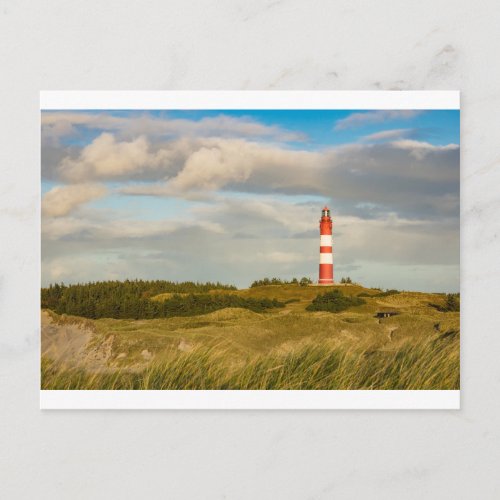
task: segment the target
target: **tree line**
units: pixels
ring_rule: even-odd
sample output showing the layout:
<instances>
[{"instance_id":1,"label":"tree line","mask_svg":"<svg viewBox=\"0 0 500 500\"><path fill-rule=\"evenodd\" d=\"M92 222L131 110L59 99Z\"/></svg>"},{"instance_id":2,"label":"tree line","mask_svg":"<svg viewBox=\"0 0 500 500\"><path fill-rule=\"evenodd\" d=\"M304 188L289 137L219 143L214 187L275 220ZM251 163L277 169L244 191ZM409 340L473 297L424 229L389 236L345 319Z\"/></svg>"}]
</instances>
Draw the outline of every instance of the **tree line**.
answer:
<instances>
[{"instance_id":1,"label":"tree line","mask_svg":"<svg viewBox=\"0 0 500 500\"><path fill-rule=\"evenodd\" d=\"M259 312L278 307L284 307L284 304L275 299L266 299L244 298L234 294L216 293L205 293L211 290L236 290L234 286L217 283L197 283L189 282L179 283L164 281L127 280L123 282L117 281L99 282L71 285L55 284L41 290L41 308L48 308L59 314L67 314L96 319L101 318L132 319L148 319L203 314L227 307L240 307ZM161 293L175 293L172 297L165 300L151 300L151 297Z\"/></svg>"},{"instance_id":2,"label":"tree line","mask_svg":"<svg viewBox=\"0 0 500 500\"><path fill-rule=\"evenodd\" d=\"M213 290L237 290L235 286L226 284L207 282L208 283L190 282L177 282L162 280L131 280L117 281L94 282L81 283L70 285L55 283L41 289L42 307L52 308L63 296L67 295L74 294L94 300L106 299L111 296L130 296L144 298L148 298L163 293L194 293L207 292Z\"/></svg>"},{"instance_id":3,"label":"tree line","mask_svg":"<svg viewBox=\"0 0 500 500\"><path fill-rule=\"evenodd\" d=\"M291 285L306 286L313 283L311 279L307 277L303 277L299 280L295 277L289 281L274 277L270 278L267 277L259 280L255 280L251 285L251 288L262 286L279 285Z\"/></svg>"}]
</instances>

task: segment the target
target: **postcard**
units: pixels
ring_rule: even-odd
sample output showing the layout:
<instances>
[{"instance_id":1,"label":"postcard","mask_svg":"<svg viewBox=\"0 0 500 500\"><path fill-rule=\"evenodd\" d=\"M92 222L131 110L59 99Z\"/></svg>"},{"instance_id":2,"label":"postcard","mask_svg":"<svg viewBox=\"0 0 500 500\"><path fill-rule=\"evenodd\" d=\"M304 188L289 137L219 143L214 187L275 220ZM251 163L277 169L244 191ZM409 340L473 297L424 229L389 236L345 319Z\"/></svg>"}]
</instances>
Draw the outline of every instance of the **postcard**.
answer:
<instances>
[{"instance_id":1,"label":"postcard","mask_svg":"<svg viewBox=\"0 0 500 500\"><path fill-rule=\"evenodd\" d=\"M181 92L45 91L41 93L41 409L456 409L460 407L460 118L458 91L417 92L243 91Z\"/></svg>"}]
</instances>

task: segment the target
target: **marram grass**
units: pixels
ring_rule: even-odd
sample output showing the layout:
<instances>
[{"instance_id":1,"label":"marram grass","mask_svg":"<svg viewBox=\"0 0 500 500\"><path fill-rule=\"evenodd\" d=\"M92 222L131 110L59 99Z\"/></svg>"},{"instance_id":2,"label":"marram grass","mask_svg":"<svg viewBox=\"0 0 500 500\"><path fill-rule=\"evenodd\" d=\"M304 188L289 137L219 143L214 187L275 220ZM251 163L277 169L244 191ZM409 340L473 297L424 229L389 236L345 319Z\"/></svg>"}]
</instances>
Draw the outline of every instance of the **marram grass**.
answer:
<instances>
[{"instance_id":1,"label":"marram grass","mask_svg":"<svg viewBox=\"0 0 500 500\"><path fill-rule=\"evenodd\" d=\"M330 347L310 344L286 354L273 351L267 354L256 354L243 361L235 361L229 352L219 346L196 348L188 352L171 351L144 368L135 370L129 368L88 371L82 368L66 368L43 357L41 380L43 389L76 390L341 390L374 389L397 390L459 389L460 384L459 333L451 332L446 335L438 335L405 342L392 350L357 350L340 346Z\"/></svg>"}]
</instances>

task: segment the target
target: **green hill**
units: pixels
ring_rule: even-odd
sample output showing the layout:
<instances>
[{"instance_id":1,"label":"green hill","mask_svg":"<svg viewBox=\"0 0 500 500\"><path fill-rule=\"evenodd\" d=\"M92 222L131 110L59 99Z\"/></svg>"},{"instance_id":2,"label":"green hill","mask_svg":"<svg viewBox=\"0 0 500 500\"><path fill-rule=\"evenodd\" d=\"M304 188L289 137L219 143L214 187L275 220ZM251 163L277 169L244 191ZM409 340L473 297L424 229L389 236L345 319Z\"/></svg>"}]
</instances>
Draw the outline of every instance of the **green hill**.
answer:
<instances>
[{"instance_id":1,"label":"green hill","mask_svg":"<svg viewBox=\"0 0 500 500\"><path fill-rule=\"evenodd\" d=\"M338 285L327 287L288 285L253 286L246 290L215 289L203 293L232 295L251 301L230 300L235 307L223 308L204 314L148 319L85 319L44 310L42 329L42 387L64 389L363 389L457 389L459 385L459 312L446 312L446 295L412 292L386 294L357 285ZM361 295L364 303L336 313L306 309L317 296L331 290L340 290L347 298ZM244 306L265 299L277 301L285 306L256 311ZM172 300L170 292L152 297L153 302ZM398 312L393 316L379 319L376 314L385 311ZM72 349L72 341L80 347Z\"/></svg>"}]
</instances>

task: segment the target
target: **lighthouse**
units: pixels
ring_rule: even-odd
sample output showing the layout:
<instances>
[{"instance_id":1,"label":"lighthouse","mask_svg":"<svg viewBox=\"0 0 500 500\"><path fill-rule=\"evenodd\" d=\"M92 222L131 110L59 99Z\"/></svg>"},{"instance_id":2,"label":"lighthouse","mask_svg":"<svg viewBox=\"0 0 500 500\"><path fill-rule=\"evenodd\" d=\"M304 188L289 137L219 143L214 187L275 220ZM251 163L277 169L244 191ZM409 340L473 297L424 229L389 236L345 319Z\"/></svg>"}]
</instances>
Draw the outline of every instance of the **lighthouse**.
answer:
<instances>
[{"instance_id":1,"label":"lighthouse","mask_svg":"<svg viewBox=\"0 0 500 500\"><path fill-rule=\"evenodd\" d=\"M318 283L321 285L333 284L333 264L332 241L332 221L329 208L325 206L322 211L320 222L320 249L319 272L319 279Z\"/></svg>"}]
</instances>

